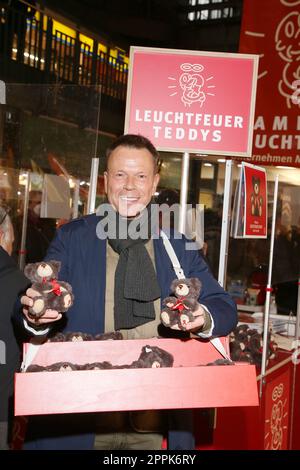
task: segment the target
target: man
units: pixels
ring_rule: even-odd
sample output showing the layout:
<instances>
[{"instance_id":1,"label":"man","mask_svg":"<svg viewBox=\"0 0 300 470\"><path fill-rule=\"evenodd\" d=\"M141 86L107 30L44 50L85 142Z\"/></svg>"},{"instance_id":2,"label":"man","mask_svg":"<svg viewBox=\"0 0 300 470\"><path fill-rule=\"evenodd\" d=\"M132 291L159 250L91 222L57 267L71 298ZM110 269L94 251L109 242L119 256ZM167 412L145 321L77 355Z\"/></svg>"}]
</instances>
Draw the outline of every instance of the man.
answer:
<instances>
[{"instance_id":1,"label":"man","mask_svg":"<svg viewBox=\"0 0 300 470\"><path fill-rule=\"evenodd\" d=\"M171 283L176 276L162 239L151 233L144 239L122 238L117 230L108 230L107 240L102 236L104 232L102 223L116 219L119 228L123 224L128 228L145 214L159 182L158 167L158 153L150 141L140 135L125 135L117 139L107 151L107 169L104 175L106 192L109 204L108 217L98 217L94 214L74 221L62 227L50 247L46 259L56 259L62 262L60 277L72 285L75 298L74 305L63 319L59 312L48 310L37 323L39 333L48 333L49 324L56 322L57 328L96 334L105 331L120 330L127 339L157 336L162 299L168 296ZM70 417L63 416L58 424L58 418L35 419L35 430L31 429L26 448L35 449L161 449L162 431L160 427L152 424L153 413L139 414L103 413L94 415L95 422L91 423L92 417L81 415L80 420L74 415ZM205 336L228 334L236 324L237 316L235 304L214 279L198 251L186 250L186 240L170 236L172 245L187 277L199 277L203 284L199 308L194 314L194 320L187 325L187 330ZM170 435L171 448L192 449L192 443L184 440L190 436L185 427L189 418L185 413L181 413L180 423L172 418ZM26 306L32 305L32 298L37 294L30 288L21 300L24 306L25 326L33 331L36 326L31 324ZM71 422L68 436L59 437L62 425L66 426L67 419ZM81 432L78 427L78 420L84 428Z\"/></svg>"},{"instance_id":2,"label":"man","mask_svg":"<svg viewBox=\"0 0 300 470\"><path fill-rule=\"evenodd\" d=\"M31 190L29 193L29 200L27 218L26 245L26 263L33 263L42 260L45 256L50 243L54 237L56 229L56 224L55 219L45 218L40 217L41 208L42 192L38 190ZM16 231L16 240L15 244L18 251L20 248L22 231L23 213L14 220L14 224Z\"/></svg>"},{"instance_id":3,"label":"man","mask_svg":"<svg viewBox=\"0 0 300 470\"><path fill-rule=\"evenodd\" d=\"M14 263L11 257L14 234L13 227L8 213L8 209L0 206L0 312L0 411L0 450L7 450L10 436L13 418L13 394L14 372L18 369L20 362L20 351L14 334L14 330L12 322L12 315L16 297L28 286L29 282Z\"/></svg>"}]
</instances>

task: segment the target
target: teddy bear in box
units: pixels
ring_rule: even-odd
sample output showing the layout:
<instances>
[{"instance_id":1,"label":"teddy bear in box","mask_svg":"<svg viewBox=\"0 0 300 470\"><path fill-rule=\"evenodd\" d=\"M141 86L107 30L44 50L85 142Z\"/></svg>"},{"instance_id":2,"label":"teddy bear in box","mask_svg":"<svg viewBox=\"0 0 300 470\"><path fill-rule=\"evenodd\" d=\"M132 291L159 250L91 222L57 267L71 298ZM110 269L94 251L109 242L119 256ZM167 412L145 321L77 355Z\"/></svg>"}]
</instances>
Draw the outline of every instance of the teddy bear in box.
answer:
<instances>
[{"instance_id":1,"label":"teddy bear in box","mask_svg":"<svg viewBox=\"0 0 300 470\"><path fill-rule=\"evenodd\" d=\"M74 298L71 285L66 282L56 280L61 266L60 261L52 261L27 264L24 271L25 276L29 278L32 282L32 288L40 294L33 299L33 305L28 310L29 315L34 319L40 318L48 308L60 312L65 312L70 308L73 303Z\"/></svg>"},{"instance_id":2,"label":"teddy bear in box","mask_svg":"<svg viewBox=\"0 0 300 470\"><path fill-rule=\"evenodd\" d=\"M194 320L193 312L197 310L199 306L198 300L201 288L201 283L199 279L195 278L186 278L184 279L175 279L171 285L171 291L174 292L175 296L171 296L164 299L163 302L164 307L161 313L161 320L165 327L170 327L177 325L181 330L185 330L188 323Z\"/></svg>"},{"instance_id":3,"label":"teddy bear in box","mask_svg":"<svg viewBox=\"0 0 300 470\"><path fill-rule=\"evenodd\" d=\"M150 368L171 367L173 366L174 358L172 354L156 346L147 345L142 347L142 349L138 359L129 364L117 365L113 365L107 361L97 362L80 365L67 362L61 362L52 364L48 366L42 366L34 364L30 365L25 372L40 372L49 371L47 372L58 371L63 372L77 370L94 370L123 369Z\"/></svg>"},{"instance_id":4,"label":"teddy bear in box","mask_svg":"<svg viewBox=\"0 0 300 470\"><path fill-rule=\"evenodd\" d=\"M166 351L156 346L147 345L142 347L142 349L139 358L130 364L116 365L112 365L109 361L105 361L98 363L87 364L81 368L85 370L113 369L126 369L149 368L172 367L173 365L174 359L173 355Z\"/></svg>"},{"instance_id":5,"label":"teddy bear in box","mask_svg":"<svg viewBox=\"0 0 300 470\"><path fill-rule=\"evenodd\" d=\"M123 334L119 331L110 332L99 334L93 335L81 332L66 332L68 333L57 332L55 335L48 338L48 342L72 342L91 341L95 341L118 340L123 340Z\"/></svg>"}]
</instances>

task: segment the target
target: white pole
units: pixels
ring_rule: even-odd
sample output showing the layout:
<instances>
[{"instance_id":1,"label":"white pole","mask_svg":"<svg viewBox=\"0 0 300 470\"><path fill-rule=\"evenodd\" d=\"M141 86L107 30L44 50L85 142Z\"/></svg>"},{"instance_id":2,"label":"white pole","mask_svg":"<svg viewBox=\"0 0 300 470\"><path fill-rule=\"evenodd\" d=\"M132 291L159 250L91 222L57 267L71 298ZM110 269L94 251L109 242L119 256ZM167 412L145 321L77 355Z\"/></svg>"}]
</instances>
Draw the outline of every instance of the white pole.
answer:
<instances>
[{"instance_id":1,"label":"white pole","mask_svg":"<svg viewBox=\"0 0 300 470\"><path fill-rule=\"evenodd\" d=\"M97 187L98 176L99 158L92 158L91 168L90 183L88 197L87 214L91 214L91 213L95 212L95 206Z\"/></svg>"},{"instance_id":2,"label":"white pole","mask_svg":"<svg viewBox=\"0 0 300 470\"><path fill-rule=\"evenodd\" d=\"M86 213L90 214L95 212L95 206L97 190L98 175L99 163L99 158L96 157L98 150L98 144L99 128L100 116L101 94L101 86L99 95L97 115L96 130L96 136L95 143L94 156L92 159L91 167L90 182L88 197L88 201ZM95 87L95 91L96 91L98 87Z\"/></svg>"},{"instance_id":3,"label":"white pole","mask_svg":"<svg viewBox=\"0 0 300 470\"><path fill-rule=\"evenodd\" d=\"M6 85L4 81L0 80L0 103L1 105L5 105L6 103Z\"/></svg>"},{"instance_id":4,"label":"white pole","mask_svg":"<svg viewBox=\"0 0 300 470\"><path fill-rule=\"evenodd\" d=\"M264 317L263 340L262 362L261 367L260 393L260 397L262 397L262 393L264 381L264 377L266 372L267 358L268 344L269 322L269 312L271 289L272 291L271 282L272 278L273 256L273 252L275 235L276 221L277 202L278 194L278 184L279 178L276 174L274 189L274 200L273 204L272 225L270 244L269 264L268 275L268 279L266 291L266 296Z\"/></svg>"},{"instance_id":5,"label":"white pole","mask_svg":"<svg viewBox=\"0 0 300 470\"><path fill-rule=\"evenodd\" d=\"M225 289L228 255L228 245L229 239L230 219L231 208L232 180L232 160L227 160L226 163L225 177L224 190L223 211L222 216L222 224L219 262L218 281L221 286Z\"/></svg>"},{"instance_id":6,"label":"white pole","mask_svg":"<svg viewBox=\"0 0 300 470\"><path fill-rule=\"evenodd\" d=\"M23 271L25 266L26 254L26 246L27 224L28 213L29 199L30 177L30 172L25 172L24 174L26 177L26 181L24 191L24 201L23 212L22 229L21 242L18 262L19 260L19 268Z\"/></svg>"},{"instance_id":7,"label":"white pole","mask_svg":"<svg viewBox=\"0 0 300 470\"><path fill-rule=\"evenodd\" d=\"M180 206L179 226L178 228L179 232L184 234L185 232L186 218L186 209L188 190L189 165L190 160L190 156L188 152L184 152L182 161L181 178Z\"/></svg>"},{"instance_id":8,"label":"white pole","mask_svg":"<svg viewBox=\"0 0 300 470\"><path fill-rule=\"evenodd\" d=\"M72 205L73 203L72 212L72 218L74 219L78 217L78 212L79 196L80 180L78 179L75 180L75 185L73 191L73 196Z\"/></svg>"}]
</instances>

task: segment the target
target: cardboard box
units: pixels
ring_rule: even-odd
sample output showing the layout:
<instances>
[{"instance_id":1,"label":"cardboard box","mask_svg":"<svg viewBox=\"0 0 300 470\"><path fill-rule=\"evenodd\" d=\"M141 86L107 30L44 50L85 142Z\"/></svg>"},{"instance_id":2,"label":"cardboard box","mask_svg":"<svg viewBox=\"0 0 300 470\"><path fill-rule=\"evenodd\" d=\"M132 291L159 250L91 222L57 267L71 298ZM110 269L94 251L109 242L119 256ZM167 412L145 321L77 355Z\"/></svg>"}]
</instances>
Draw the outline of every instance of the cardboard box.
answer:
<instances>
[{"instance_id":1,"label":"cardboard box","mask_svg":"<svg viewBox=\"0 0 300 470\"><path fill-rule=\"evenodd\" d=\"M107 360L116 365L129 364L138 358L144 345L158 346L174 355L174 367L167 368L95 370L87 371L16 373L15 378L15 415L31 415L131 410L191 408L232 406L258 406L258 399L255 366L241 363L231 366L206 366L207 363L215 361L220 355L210 342L196 339L183 341L176 339L131 340L49 343L42 345L32 363L44 366L63 361L82 364Z\"/></svg>"}]
</instances>

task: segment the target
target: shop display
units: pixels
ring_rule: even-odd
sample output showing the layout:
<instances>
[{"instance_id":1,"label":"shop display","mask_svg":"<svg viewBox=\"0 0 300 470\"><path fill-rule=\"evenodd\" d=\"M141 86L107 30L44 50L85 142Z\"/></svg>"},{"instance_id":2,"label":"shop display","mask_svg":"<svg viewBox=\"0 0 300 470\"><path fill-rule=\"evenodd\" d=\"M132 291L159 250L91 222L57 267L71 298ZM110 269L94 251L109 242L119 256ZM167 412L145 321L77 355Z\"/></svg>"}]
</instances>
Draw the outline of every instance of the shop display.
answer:
<instances>
[{"instance_id":1,"label":"shop display","mask_svg":"<svg viewBox=\"0 0 300 470\"><path fill-rule=\"evenodd\" d=\"M224 406L257 406L258 400L254 366L246 363L238 363L231 367L224 367L227 363L211 342L194 339L186 340L154 338L150 340L90 341L46 342L37 349L26 371L15 374L15 415L25 415L52 414L151 409L176 409L184 407L188 404L189 408ZM28 344L24 346L24 358L32 356L32 346ZM226 338L220 338L226 350L229 346ZM55 370L69 373L53 373Z\"/></svg>"},{"instance_id":2,"label":"shop display","mask_svg":"<svg viewBox=\"0 0 300 470\"><path fill-rule=\"evenodd\" d=\"M230 353L233 361L243 361L260 366L262 359L263 341L263 337L261 333L245 324L241 324L236 327L230 335ZM267 355L267 359L274 359L276 354L277 346L272 335L269 335Z\"/></svg>"}]
</instances>

